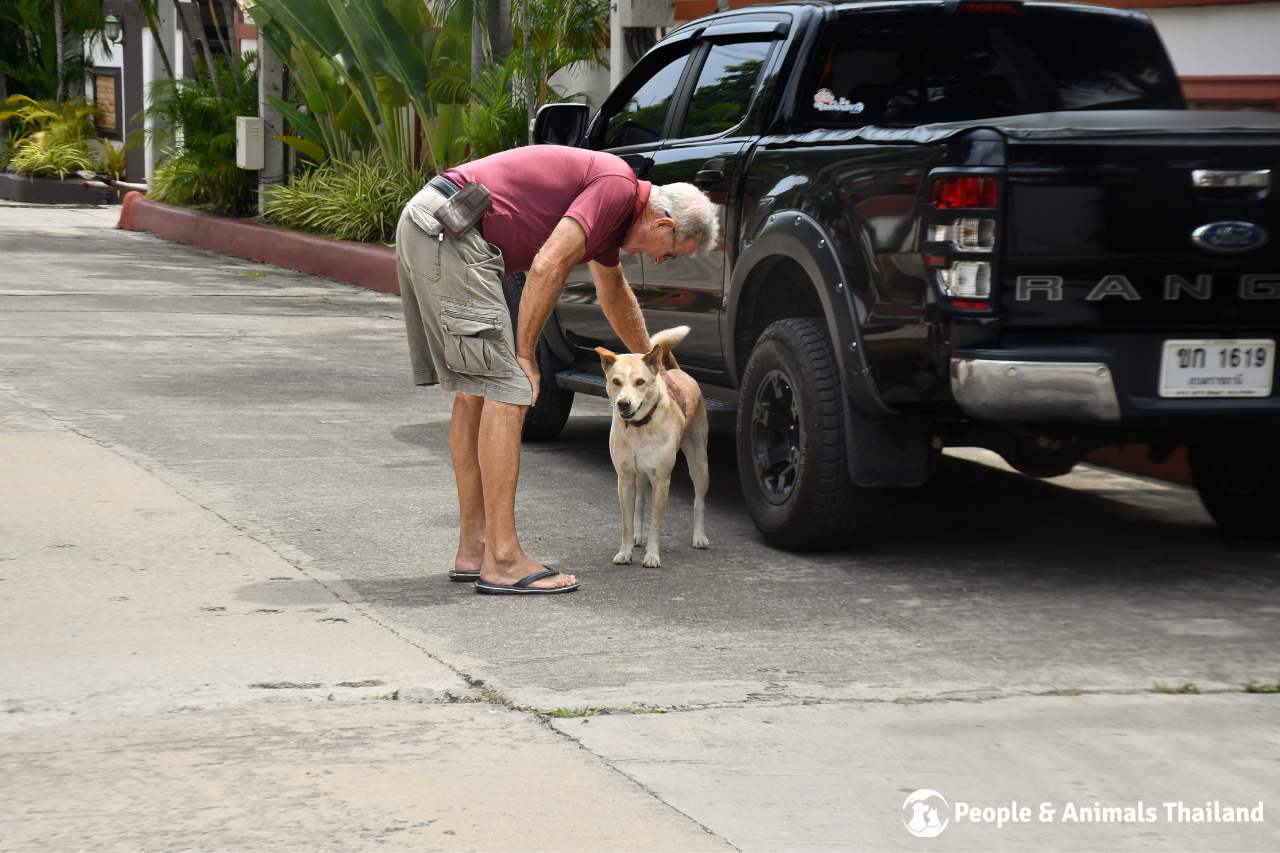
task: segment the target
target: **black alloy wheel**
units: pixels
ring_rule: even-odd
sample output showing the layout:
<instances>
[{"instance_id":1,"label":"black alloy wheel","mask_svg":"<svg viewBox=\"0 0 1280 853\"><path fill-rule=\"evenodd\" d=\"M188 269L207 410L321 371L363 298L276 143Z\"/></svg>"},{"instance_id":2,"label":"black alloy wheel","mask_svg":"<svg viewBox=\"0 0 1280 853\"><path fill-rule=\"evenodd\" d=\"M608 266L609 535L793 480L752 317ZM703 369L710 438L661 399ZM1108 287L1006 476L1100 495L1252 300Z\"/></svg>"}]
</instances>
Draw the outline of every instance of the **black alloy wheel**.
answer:
<instances>
[{"instance_id":1,"label":"black alloy wheel","mask_svg":"<svg viewBox=\"0 0 1280 853\"><path fill-rule=\"evenodd\" d=\"M852 537L854 500L858 491L849 478L845 434L843 392L829 336L820 320L812 318L788 318L771 323L758 338L749 358L740 388L737 428L737 461L744 498L752 518L770 544L796 551L826 550L846 546Z\"/></svg>"},{"instance_id":2,"label":"black alloy wheel","mask_svg":"<svg viewBox=\"0 0 1280 853\"><path fill-rule=\"evenodd\" d=\"M799 432L800 418L796 397L785 374L779 370L771 370L758 385L753 401L751 442L756 475L766 498L775 505L784 503L793 493L796 483L799 454Z\"/></svg>"}]
</instances>

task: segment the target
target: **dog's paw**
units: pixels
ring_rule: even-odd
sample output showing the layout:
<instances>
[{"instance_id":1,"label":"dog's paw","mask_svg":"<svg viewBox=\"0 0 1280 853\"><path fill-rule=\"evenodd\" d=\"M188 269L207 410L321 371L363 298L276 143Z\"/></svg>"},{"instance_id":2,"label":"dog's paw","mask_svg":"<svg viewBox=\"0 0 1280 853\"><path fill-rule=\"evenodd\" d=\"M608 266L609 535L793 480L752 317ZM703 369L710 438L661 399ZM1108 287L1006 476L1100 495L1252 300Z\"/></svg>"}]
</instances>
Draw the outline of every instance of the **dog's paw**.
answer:
<instances>
[{"instance_id":1,"label":"dog's paw","mask_svg":"<svg viewBox=\"0 0 1280 853\"><path fill-rule=\"evenodd\" d=\"M708 548L710 544L708 538L704 535L694 535L692 542L692 547L696 549L704 549Z\"/></svg>"},{"instance_id":2,"label":"dog's paw","mask_svg":"<svg viewBox=\"0 0 1280 853\"><path fill-rule=\"evenodd\" d=\"M643 567L656 568L661 566L659 555L656 553L647 553L643 560Z\"/></svg>"},{"instance_id":3,"label":"dog's paw","mask_svg":"<svg viewBox=\"0 0 1280 853\"><path fill-rule=\"evenodd\" d=\"M633 538L633 544L636 546L641 546L646 544L643 534L639 533L636 533Z\"/></svg>"},{"instance_id":4,"label":"dog's paw","mask_svg":"<svg viewBox=\"0 0 1280 853\"><path fill-rule=\"evenodd\" d=\"M612 563L616 565L621 565L630 564L632 561L632 549L624 549L615 554L612 559Z\"/></svg>"}]
</instances>

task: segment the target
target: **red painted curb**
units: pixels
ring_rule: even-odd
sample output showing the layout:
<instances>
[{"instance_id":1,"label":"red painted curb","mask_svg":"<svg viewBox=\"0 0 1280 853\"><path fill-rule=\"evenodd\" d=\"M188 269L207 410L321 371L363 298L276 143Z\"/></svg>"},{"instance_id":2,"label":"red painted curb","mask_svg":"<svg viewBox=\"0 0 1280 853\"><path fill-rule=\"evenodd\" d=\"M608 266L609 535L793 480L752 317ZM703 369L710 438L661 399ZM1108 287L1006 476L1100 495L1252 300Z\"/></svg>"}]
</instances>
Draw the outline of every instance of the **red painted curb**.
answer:
<instances>
[{"instance_id":1,"label":"red painted curb","mask_svg":"<svg viewBox=\"0 0 1280 853\"><path fill-rule=\"evenodd\" d=\"M336 240L247 221L216 216L148 200L140 192L131 192L124 198L118 227L125 230L144 231L166 239L245 259L267 263L394 295L399 294L394 250L383 246Z\"/></svg>"},{"instance_id":2,"label":"red painted curb","mask_svg":"<svg viewBox=\"0 0 1280 853\"><path fill-rule=\"evenodd\" d=\"M1100 448L1087 455L1086 460L1091 463L1182 484L1193 484L1188 459L1185 447L1179 447L1166 461L1158 463L1148 459L1148 447L1144 445L1116 445Z\"/></svg>"}]
</instances>

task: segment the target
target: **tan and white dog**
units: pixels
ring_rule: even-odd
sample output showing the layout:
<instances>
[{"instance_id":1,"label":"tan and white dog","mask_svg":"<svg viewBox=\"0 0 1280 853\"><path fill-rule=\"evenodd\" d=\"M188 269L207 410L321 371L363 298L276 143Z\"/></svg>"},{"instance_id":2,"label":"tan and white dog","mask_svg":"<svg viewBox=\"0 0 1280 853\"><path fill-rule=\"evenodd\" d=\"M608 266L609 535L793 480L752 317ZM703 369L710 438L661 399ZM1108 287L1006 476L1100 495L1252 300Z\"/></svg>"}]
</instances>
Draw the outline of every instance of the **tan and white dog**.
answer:
<instances>
[{"instance_id":1,"label":"tan and white dog","mask_svg":"<svg viewBox=\"0 0 1280 853\"><path fill-rule=\"evenodd\" d=\"M613 406L609 451L618 476L618 492L622 521L621 547L611 562L615 564L630 564L634 546L642 543L640 532L643 523L644 487L647 480L652 490L650 520L643 566L660 567L660 534L678 450L683 450L695 490L692 546L701 549L710 546L704 529L705 499L709 483L708 452L708 419L698 382L680 369L671 351L689 332L688 326L680 326L652 335L652 349L646 354L616 354L604 348L597 348L604 369L609 398Z\"/></svg>"}]
</instances>

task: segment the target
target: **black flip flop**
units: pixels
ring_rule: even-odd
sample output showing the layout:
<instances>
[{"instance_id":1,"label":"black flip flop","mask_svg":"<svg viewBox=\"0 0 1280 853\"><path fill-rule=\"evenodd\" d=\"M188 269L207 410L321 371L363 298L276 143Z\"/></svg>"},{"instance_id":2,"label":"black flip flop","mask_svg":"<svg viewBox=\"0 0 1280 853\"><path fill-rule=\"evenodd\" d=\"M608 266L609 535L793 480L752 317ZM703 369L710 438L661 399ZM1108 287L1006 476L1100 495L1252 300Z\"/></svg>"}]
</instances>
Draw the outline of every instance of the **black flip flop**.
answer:
<instances>
[{"instance_id":1,"label":"black flip flop","mask_svg":"<svg viewBox=\"0 0 1280 853\"><path fill-rule=\"evenodd\" d=\"M485 594L504 595L543 595L567 593L578 590L579 586L576 582L568 587L550 588L537 588L529 585L539 580L559 575L561 573L554 569L545 568L528 575L510 586L490 584L480 580L475 583L476 592Z\"/></svg>"},{"instance_id":2,"label":"black flip flop","mask_svg":"<svg viewBox=\"0 0 1280 853\"><path fill-rule=\"evenodd\" d=\"M450 571L448 576L451 581L464 582L474 582L479 580L480 574L479 570L472 572L461 572L455 569ZM556 561L547 561L544 565L545 568L552 568L556 565Z\"/></svg>"}]
</instances>

